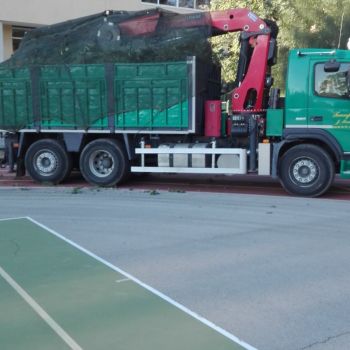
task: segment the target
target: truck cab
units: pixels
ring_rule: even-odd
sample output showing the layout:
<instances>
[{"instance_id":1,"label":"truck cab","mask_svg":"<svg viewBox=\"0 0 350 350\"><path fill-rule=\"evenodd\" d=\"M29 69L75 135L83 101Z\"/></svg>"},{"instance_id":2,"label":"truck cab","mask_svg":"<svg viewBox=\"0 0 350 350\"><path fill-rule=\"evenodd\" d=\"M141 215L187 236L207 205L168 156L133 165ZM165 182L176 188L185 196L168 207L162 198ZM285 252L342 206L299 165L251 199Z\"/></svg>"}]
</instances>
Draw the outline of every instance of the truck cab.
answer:
<instances>
[{"instance_id":1,"label":"truck cab","mask_svg":"<svg viewBox=\"0 0 350 350\"><path fill-rule=\"evenodd\" d=\"M328 188L333 179L334 173L339 173L344 178L350 178L350 95L349 84L350 52L343 50L315 49L296 49L290 51L289 55L286 85L286 94L283 109L268 112L268 125L270 122L270 129L269 136L281 136L281 142L276 145L278 150L278 174L284 187L290 192L294 192L298 186L300 194L312 192L311 188L316 185L318 179L324 176L322 188ZM305 156L300 155L303 151Z\"/></svg>"}]
</instances>

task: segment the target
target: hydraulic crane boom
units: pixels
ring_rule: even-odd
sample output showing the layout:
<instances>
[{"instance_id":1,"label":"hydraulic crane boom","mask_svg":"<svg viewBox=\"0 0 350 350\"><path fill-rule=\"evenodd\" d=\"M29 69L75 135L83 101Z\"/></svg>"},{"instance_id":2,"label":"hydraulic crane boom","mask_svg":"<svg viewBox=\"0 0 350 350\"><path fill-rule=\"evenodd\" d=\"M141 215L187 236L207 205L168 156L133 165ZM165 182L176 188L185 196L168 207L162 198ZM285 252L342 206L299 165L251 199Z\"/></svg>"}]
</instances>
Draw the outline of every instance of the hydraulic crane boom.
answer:
<instances>
[{"instance_id":1,"label":"hydraulic crane boom","mask_svg":"<svg viewBox=\"0 0 350 350\"><path fill-rule=\"evenodd\" d=\"M275 39L271 37L271 29L266 22L261 19L249 10L244 8L237 8L224 11L210 12L212 27L220 31L219 34L223 34L229 32L242 32L241 37L241 49L236 82L238 86L232 91L232 109L233 113L238 113L246 111L260 111L264 108L263 104L263 100L267 79L267 74L269 67L272 63L275 49Z\"/></svg>"},{"instance_id":2,"label":"hydraulic crane boom","mask_svg":"<svg viewBox=\"0 0 350 350\"><path fill-rule=\"evenodd\" d=\"M210 15L212 23L212 27L220 30L223 32L233 32L237 31L254 32L259 32L267 28L267 24L261 19L256 15L249 10L244 8L239 8L235 9L231 9L223 11L216 11L210 12Z\"/></svg>"}]
</instances>

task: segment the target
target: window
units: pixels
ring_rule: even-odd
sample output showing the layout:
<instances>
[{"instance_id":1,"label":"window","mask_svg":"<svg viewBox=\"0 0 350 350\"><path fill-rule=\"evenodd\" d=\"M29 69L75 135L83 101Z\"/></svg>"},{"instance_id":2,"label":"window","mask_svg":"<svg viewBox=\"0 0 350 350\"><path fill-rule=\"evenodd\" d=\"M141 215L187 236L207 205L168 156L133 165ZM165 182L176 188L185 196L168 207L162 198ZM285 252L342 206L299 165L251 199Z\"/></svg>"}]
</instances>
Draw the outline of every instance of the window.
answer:
<instances>
[{"instance_id":1,"label":"window","mask_svg":"<svg viewBox=\"0 0 350 350\"><path fill-rule=\"evenodd\" d=\"M202 9L208 9L210 2L210 0L141 0L142 2L147 3L158 5L163 5L177 7L183 8Z\"/></svg>"},{"instance_id":2,"label":"window","mask_svg":"<svg viewBox=\"0 0 350 350\"><path fill-rule=\"evenodd\" d=\"M13 26L12 29L12 35L13 51L16 51L18 48L21 42L21 41L26 33L31 30L35 28L31 27L27 27L17 26Z\"/></svg>"},{"instance_id":3,"label":"window","mask_svg":"<svg viewBox=\"0 0 350 350\"><path fill-rule=\"evenodd\" d=\"M347 86L347 77L350 64L341 64L338 72L324 72L324 63L321 64L317 64L315 68L315 90L316 94L322 97L340 98L349 97L349 94Z\"/></svg>"}]
</instances>

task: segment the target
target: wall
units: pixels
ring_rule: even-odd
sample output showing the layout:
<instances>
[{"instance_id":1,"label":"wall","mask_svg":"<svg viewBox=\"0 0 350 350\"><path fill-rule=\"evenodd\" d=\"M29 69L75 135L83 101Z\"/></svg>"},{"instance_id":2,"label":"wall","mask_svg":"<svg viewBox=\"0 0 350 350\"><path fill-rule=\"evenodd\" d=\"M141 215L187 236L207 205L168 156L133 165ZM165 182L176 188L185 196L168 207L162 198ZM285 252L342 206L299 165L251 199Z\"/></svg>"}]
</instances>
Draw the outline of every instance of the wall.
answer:
<instances>
[{"instance_id":1,"label":"wall","mask_svg":"<svg viewBox=\"0 0 350 350\"><path fill-rule=\"evenodd\" d=\"M46 24L51 24L66 20L96 13L106 10L125 10L130 11L146 9L154 7L154 5L142 3L141 0L10 0L0 0L0 21L4 23L18 24L32 26L36 26Z\"/></svg>"}]
</instances>

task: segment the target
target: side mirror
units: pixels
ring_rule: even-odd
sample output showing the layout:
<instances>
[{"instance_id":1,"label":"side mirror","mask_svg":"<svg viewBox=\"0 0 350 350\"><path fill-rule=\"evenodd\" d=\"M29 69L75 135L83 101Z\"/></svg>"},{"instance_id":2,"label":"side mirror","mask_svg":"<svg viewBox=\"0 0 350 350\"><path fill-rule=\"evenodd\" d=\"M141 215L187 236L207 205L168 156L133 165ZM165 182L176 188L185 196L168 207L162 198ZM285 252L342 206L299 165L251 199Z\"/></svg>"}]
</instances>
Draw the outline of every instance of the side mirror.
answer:
<instances>
[{"instance_id":1,"label":"side mirror","mask_svg":"<svg viewBox=\"0 0 350 350\"><path fill-rule=\"evenodd\" d=\"M340 68L341 63L334 60L329 60L331 61L326 62L324 66L324 70L327 74L328 73L338 72Z\"/></svg>"}]
</instances>

